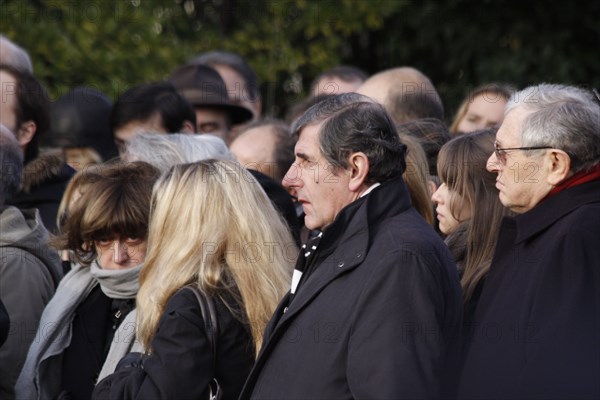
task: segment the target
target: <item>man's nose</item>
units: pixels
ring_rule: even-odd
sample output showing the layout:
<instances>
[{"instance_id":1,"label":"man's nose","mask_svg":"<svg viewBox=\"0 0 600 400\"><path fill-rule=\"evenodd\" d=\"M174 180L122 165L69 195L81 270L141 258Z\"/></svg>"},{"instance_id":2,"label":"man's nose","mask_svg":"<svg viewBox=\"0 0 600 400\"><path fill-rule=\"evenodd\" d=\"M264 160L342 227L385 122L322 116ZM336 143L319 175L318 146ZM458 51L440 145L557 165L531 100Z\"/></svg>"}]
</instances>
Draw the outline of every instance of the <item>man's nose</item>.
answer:
<instances>
[{"instance_id":1,"label":"man's nose","mask_svg":"<svg viewBox=\"0 0 600 400\"><path fill-rule=\"evenodd\" d=\"M282 181L282 185L287 188L297 187L299 185L300 181L300 171L296 164L292 164L286 173Z\"/></svg>"},{"instance_id":2,"label":"man's nose","mask_svg":"<svg viewBox=\"0 0 600 400\"><path fill-rule=\"evenodd\" d=\"M496 156L495 152L492 152L492 153L488 159L486 165L486 169L490 172L498 172L501 163L500 162Z\"/></svg>"}]
</instances>

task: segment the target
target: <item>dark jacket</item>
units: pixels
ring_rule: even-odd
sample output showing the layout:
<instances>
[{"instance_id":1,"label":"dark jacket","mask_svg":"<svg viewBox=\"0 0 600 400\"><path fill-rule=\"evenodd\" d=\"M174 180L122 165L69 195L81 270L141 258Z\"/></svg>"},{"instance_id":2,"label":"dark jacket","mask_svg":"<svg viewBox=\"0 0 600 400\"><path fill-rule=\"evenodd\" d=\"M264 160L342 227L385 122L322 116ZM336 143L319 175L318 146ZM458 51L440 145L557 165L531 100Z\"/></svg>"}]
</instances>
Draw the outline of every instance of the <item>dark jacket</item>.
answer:
<instances>
[{"instance_id":1,"label":"dark jacket","mask_svg":"<svg viewBox=\"0 0 600 400\"><path fill-rule=\"evenodd\" d=\"M440 396L449 354L454 359L461 324L462 304L457 272L450 253L440 238L411 206L408 193L402 179L386 183L344 208L333 223L325 229L316 254L315 268L299 288L287 310L289 295L280 304L266 332L263 348L241 395L241 399L332 399L367 398L371 399L434 398Z\"/></svg>"},{"instance_id":2,"label":"dark jacket","mask_svg":"<svg viewBox=\"0 0 600 400\"><path fill-rule=\"evenodd\" d=\"M50 232L57 233L56 219L59 206L67 184L71 178L75 174L75 170L68 165L60 158L54 155L45 154L33 160L26 165L24 169L22 190L11 198L7 200L7 204L12 205L22 210L36 208L39 210L42 221L44 225Z\"/></svg>"},{"instance_id":3,"label":"dark jacket","mask_svg":"<svg viewBox=\"0 0 600 400\"><path fill-rule=\"evenodd\" d=\"M212 369L212 356L199 304L194 294L189 290L183 290L174 294L167 304L158 326L158 330L152 342L153 354L143 359L142 365L124 366L97 384L92 399L199 399L208 398L207 387L215 375L223 391L223 399L236 399L253 364L255 352L250 334L245 325L237 320L220 300L215 300L219 325L219 334L217 345L216 373Z\"/></svg>"},{"instance_id":4,"label":"dark jacket","mask_svg":"<svg viewBox=\"0 0 600 400\"><path fill-rule=\"evenodd\" d=\"M10 326L10 320L7 312L5 307L1 300L0 301L0 346L1 348L6 339L7 338Z\"/></svg>"},{"instance_id":5,"label":"dark jacket","mask_svg":"<svg viewBox=\"0 0 600 400\"><path fill-rule=\"evenodd\" d=\"M600 181L594 181L567 189L541 202L529 211L514 218L506 217L502 224L494 259L475 316L477 330L468 353L461 380L459 396L463 398L541 399L600 398Z\"/></svg>"}]
</instances>

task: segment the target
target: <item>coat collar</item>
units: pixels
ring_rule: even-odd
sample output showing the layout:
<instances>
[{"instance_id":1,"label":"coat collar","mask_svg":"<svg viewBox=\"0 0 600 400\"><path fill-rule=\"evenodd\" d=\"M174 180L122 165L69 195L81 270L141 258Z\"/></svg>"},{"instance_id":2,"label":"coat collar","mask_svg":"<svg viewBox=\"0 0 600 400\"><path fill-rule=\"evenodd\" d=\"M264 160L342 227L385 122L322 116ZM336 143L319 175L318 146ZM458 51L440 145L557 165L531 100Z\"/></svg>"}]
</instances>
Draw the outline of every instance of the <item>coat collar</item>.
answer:
<instances>
[{"instance_id":1,"label":"coat collar","mask_svg":"<svg viewBox=\"0 0 600 400\"><path fill-rule=\"evenodd\" d=\"M288 310L277 320L277 314L274 319L274 334L311 302L325 287L339 276L352 270L362 263L370 245L370 238L372 234L384 220L405 211L411 207L410 197L401 177L383 184L364 197L358 199L343 209L329 227L323 231L323 237L320 242L316 261L317 268L300 288ZM279 306L276 313L282 313L283 307ZM287 304L287 295L282 304Z\"/></svg>"},{"instance_id":2,"label":"coat collar","mask_svg":"<svg viewBox=\"0 0 600 400\"><path fill-rule=\"evenodd\" d=\"M546 229L567 214L586 204L600 202L600 180L582 184L562 191L551 197L546 199L529 211L514 218L517 230L517 234L515 243L519 243L526 240L540 232Z\"/></svg>"}]
</instances>

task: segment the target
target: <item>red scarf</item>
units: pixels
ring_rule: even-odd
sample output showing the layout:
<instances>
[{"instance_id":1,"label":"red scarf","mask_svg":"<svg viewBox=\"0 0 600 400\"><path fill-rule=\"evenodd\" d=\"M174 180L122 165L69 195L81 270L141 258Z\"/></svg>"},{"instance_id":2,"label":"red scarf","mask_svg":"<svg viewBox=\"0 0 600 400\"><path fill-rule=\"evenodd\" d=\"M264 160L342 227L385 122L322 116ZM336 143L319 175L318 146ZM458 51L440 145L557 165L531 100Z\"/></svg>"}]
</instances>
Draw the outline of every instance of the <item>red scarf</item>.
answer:
<instances>
[{"instance_id":1,"label":"red scarf","mask_svg":"<svg viewBox=\"0 0 600 400\"><path fill-rule=\"evenodd\" d=\"M600 179L600 164L598 164L589 171L581 171L566 179L551 190L546 197L546 199L551 197L562 191L575 186L592 181Z\"/></svg>"}]
</instances>

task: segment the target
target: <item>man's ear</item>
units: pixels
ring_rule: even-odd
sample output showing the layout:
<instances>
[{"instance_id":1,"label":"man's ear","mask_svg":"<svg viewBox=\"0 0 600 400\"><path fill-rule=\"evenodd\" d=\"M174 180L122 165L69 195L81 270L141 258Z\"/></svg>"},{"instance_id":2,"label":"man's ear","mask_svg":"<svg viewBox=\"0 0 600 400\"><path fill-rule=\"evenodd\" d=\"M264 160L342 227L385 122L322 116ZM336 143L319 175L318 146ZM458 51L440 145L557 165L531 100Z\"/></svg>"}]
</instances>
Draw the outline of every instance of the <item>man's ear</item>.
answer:
<instances>
[{"instance_id":1,"label":"man's ear","mask_svg":"<svg viewBox=\"0 0 600 400\"><path fill-rule=\"evenodd\" d=\"M561 182L569 176L570 166L570 159L569 155L565 152L561 150L557 149L551 149L549 153L548 167L549 171L547 179L550 184L554 186L558 185Z\"/></svg>"},{"instance_id":2,"label":"man's ear","mask_svg":"<svg viewBox=\"0 0 600 400\"><path fill-rule=\"evenodd\" d=\"M22 149L25 149L27 145L31 142L37 130L37 126L35 122L31 121L27 121L22 123L18 129L17 134L17 138L19 145Z\"/></svg>"},{"instance_id":3,"label":"man's ear","mask_svg":"<svg viewBox=\"0 0 600 400\"><path fill-rule=\"evenodd\" d=\"M369 170L369 162L367 157L364 153L360 152L355 153L351 154L348 161L349 167L350 178L349 183L349 189L353 192L358 192L362 187L367 177Z\"/></svg>"},{"instance_id":4,"label":"man's ear","mask_svg":"<svg viewBox=\"0 0 600 400\"><path fill-rule=\"evenodd\" d=\"M180 133L192 133L190 134L196 133L196 128L191 121L185 120L181 128Z\"/></svg>"}]
</instances>

